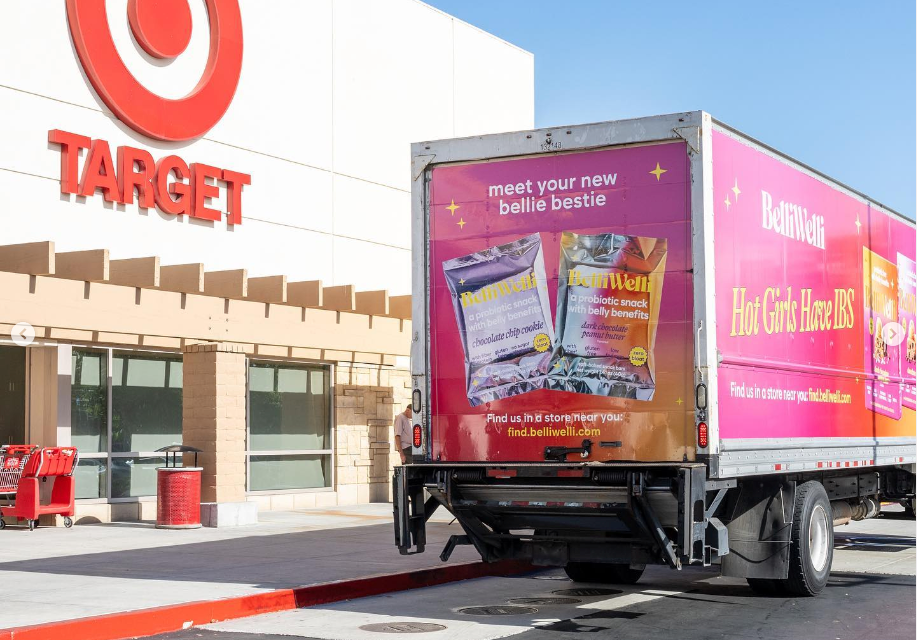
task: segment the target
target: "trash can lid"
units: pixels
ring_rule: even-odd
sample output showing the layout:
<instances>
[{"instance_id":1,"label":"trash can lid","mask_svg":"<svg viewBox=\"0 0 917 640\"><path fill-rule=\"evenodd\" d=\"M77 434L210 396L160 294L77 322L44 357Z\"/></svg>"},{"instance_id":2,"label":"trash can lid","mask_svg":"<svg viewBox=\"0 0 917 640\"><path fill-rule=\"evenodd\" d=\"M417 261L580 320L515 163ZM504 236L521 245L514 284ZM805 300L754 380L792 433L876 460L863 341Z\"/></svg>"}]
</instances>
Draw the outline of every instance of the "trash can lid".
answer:
<instances>
[{"instance_id":1,"label":"trash can lid","mask_svg":"<svg viewBox=\"0 0 917 640\"><path fill-rule=\"evenodd\" d=\"M187 445L171 445L156 449L156 452L179 453L179 452L184 453L200 453L204 451L201 449Z\"/></svg>"}]
</instances>

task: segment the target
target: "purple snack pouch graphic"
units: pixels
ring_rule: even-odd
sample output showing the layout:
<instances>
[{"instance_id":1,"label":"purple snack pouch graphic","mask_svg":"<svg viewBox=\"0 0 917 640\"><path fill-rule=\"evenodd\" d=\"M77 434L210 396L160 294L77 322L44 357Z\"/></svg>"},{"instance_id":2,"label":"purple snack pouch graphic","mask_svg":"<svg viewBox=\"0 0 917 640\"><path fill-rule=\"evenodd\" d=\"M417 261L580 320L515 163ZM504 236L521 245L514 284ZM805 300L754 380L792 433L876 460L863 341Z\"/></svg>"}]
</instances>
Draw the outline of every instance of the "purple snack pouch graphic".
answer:
<instances>
[{"instance_id":1,"label":"purple snack pouch graphic","mask_svg":"<svg viewBox=\"0 0 917 640\"><path fill-rule=\"evenodd\" d=\"M654 352L667 250L666 239L610 234L589 235L563 232L561 242L555 348L551 363L550 387L558 390L647 401L652 400L655 392L655 357Z\"/></svg>"},{"instance_id":2,"label":"purple snack pouch graphic","mask_svg":"<svg viewBox=\"0 0 917 640\"><path fill-rule=\"evenodd\" d=\"M899 352L900 374L903 379L902 406L917 410L917 389L915 385L917 374L917 367L914 362L917 358L917 334L914 329L917 324L917 299L917 263L898 252L897 257L898 283L898 321L904 330L905 339L898 348Z\"/></svg>"},{"instance_id":3,"label":"purple snack pouch graphic","mask_svg":"<svg viewBox=\"0 0 917 640\"><path fill-rule=\"evenodd\" d=\"M537 233L509 243L445 261L442 266L451 294L456 320L464 348L467 398L472 406L545 387L547 371L554 339L547 292L541 242Z\"/></svg>"},{"instance_id":4,"label":"purple snack pouch graphic","mask_svg":"<svg viewBox=\"0 0 917 640\"><path fill-rule=\"evenodd\" d=\"M884 329L889 323L898 321L898 311L897 266L864 246L863 253L864 295L864 367L869 377L864 385L866 407L873 411L900 420L902 413L901 399L902 394L901 385L898 380L900 373L898 348L887 343Z\"/></svg>"}]
</instances>

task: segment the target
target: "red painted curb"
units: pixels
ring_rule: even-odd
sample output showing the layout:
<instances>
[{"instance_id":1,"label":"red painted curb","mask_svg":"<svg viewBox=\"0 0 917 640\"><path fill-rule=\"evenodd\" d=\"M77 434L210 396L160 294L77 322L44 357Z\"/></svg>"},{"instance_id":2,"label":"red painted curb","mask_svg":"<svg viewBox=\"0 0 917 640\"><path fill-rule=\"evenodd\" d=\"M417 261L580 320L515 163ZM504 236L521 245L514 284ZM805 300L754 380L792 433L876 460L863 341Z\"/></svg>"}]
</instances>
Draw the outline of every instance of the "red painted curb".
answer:
<instances>
[{"instance_id":1,"label":"red painted curb","mask_svg":"<svg viewBox=\"0 0 917 640\"><path fill-rule=\"evenodd\" d=\"M515 561L505 561L491 564L480 562L451 565L408 572L380 575L218 600L193 602L17 628L0 630L0 640L120 640L176 631L192 626L262 614L430 586L474 578L524 573L535 569L530 563Z\"/></svg>"}]
</instances>

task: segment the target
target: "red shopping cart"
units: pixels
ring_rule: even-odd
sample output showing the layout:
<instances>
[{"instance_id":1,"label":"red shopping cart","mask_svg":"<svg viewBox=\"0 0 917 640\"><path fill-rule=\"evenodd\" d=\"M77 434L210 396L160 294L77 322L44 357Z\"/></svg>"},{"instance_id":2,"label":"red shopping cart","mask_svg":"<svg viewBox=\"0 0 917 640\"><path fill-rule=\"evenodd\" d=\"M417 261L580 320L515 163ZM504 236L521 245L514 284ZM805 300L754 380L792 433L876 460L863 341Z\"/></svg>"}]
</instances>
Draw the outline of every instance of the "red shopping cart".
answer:
<instances>
[{"instance_id":1,"label":"red shopping cart","mask_svg":"<svg viewBox=\"0 0 917 640\"><path fill-rule=\"evenodd\" d=\"M0 448L0 495L14 495L14 504L10 506L0 506L0 530L6 526L1 516L15 517L19 521L26 520L30 531L37 526L39 516L43 514L55 514L64 516L64 527L71 527L75 496L73 472L78 460L77 448L71 447L38 447L34 445L8 445ZM40 497L40 482L47 478L52 478L51 499L47 504L42 504Z\"/></svg>"}]
</instances>

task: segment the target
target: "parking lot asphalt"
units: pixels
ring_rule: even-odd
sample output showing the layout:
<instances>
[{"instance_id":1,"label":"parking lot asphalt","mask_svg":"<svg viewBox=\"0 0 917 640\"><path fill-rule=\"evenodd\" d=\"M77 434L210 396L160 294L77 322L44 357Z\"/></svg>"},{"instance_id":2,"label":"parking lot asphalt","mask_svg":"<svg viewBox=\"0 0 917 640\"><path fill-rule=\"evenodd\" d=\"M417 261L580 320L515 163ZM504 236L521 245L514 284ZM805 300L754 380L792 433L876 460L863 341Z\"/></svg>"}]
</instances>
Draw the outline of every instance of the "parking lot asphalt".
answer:
<instances>
[{"instance_id":1,"label":"parking lot asphalt","mask_svg":"<svg viewBox=\"0 0 917 640\"><path fill-rule=\"evenodd\" d=\"M161 640L276 640L293 637L327 640L365 640L405 635L447 640L489 640L497 638L524 638L528 640L559 640L588 632L590 637L620 640L676 637L680 640L727 638L846 640L913 639L915 626L915 523L893 507L880 518L837 528L834 562L828 586L817 598L764 597L751 591L744 580L720 577L716 568L687 568L679 573L663 567L649 567L638 585L618 586L572 583L560 569L546 570L518 577L486 578L224 622L157 637Z\"/></svg>"}]
</instances>

